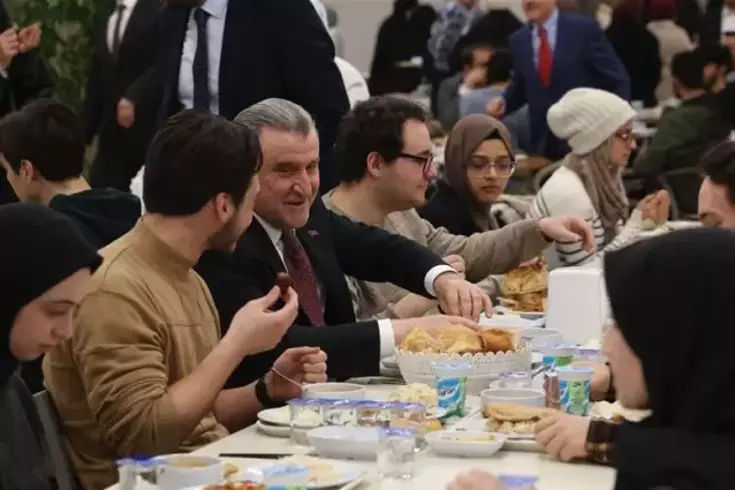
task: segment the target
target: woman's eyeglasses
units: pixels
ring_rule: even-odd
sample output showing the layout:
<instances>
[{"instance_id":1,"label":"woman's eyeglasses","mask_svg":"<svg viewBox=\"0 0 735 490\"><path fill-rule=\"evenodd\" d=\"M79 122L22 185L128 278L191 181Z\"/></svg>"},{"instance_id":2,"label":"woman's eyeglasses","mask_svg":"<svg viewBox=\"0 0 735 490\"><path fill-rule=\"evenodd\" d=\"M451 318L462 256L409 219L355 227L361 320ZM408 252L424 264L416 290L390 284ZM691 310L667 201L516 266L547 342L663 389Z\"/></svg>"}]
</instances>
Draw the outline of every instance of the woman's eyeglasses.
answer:
<instances>
[{"instance_id":1,"label":"woman's eyeglasses","mask_svg":"<svg viewBox=\"0 0 735 490\"><path fill-rule=\"evenodd\" d=\"M630 143L635 140L635 135L632 130L626 130L624 131L620 131L615 133L615 137L626 143Z\"/></svg>"},{"instance_id":2,"label":"woman's eyeglasses","mask_svg":"<svg viewBox=\"0 0 735 490\"><path fill-rule=\"evenodd\" d=\"M422 165L422 168L425 173L431 170L434 159L433 154L423 155L419 155L408 153L402 152L397 156L411 160Z\"/></svg>"},{"instance_id":3,"label":"woman's eyeglasses","mask_svg":"<svg viewBox=\"0 0 735 490\"><path fill-rule=\"evenodd\" d=\"M516 164L512 157L508 156L492 158L473 156L468 160L467 165L468 169L476 173L486 173L488 174L494 169L497 176L502 177L509 177L514 172Z\"/></svg>"}]
</instances>

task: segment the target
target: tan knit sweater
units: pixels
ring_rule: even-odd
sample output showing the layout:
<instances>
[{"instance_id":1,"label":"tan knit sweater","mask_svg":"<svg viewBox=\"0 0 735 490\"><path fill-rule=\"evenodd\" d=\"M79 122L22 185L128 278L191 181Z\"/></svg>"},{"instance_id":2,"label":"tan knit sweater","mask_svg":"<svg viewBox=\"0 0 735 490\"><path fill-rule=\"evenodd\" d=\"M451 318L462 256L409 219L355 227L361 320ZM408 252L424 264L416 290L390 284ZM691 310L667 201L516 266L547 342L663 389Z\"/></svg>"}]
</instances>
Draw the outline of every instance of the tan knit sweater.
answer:
<instances>
[{"instance_id":1,"label":"tan knit sweater","mask_svg":"<svg viewBox=\"0 0 735 490\"><path fill-rule=\"evenodd\" d=\"M466 276L469 281L477 283L484 280L492 274L501 274L516 267L522 262L537 256L547 248L549 244L539 231L537 220L530 219L517 222L498 230L474 234L468 237L450 234L445 228L436 228L430 223L419 216L415 210L391 213L381 228L411 239L428 248L440 256L459 255L466 261ZM348 277L348 281L355 305L356 315L359 319L389 317L393 316L390 306L410 293L405 290L390 283L373 283ZM336 208L329 194L323 197L326 206L337 213L344 214L341 210Z\"/></svg>"},{"instance_id":2,"label":"tan knit sweater","mask_svg":"<svg viewBox=\"0 0 735 490\"><path fill-rule=\"evenodd\" d=\"M100 251L105 261L93 276L91 291L82 303L76 318L73 338L46 356L44 364L45 381L61 416L71 458L85 490L102 489L117 482L116 459L140 455L153 456L191 450L226 436L227 430L216 421L214 414L208 413L190 434L182 431L168 387L191 373L216 345L220 334L216 310L209 291L190 263L161 241L140 221L132 231Z\"/></svg>"}]
</instances>

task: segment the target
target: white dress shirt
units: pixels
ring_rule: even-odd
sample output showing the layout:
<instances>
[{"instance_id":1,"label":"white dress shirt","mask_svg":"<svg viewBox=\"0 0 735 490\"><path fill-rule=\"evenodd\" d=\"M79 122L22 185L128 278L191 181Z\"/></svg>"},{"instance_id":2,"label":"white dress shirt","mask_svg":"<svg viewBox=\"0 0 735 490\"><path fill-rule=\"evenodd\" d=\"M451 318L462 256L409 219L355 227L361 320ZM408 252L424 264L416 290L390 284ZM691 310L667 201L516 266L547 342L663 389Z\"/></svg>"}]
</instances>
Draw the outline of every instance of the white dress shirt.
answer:
<instances>
[{"instance_id":1,"label":"white dress shirt","mask_svg":"<svg viewBox=\"0 0 735 490\"><path fill-rule=\"evenodd\" d=\"M119 3L125 7L122 13L122 17L120 27L120 39L124 38L125 31L133 11L137 3L137 0L121 0ZM111 53L112 52L113 46L113 42L118 15L117 8L110 17L108 21L106 35L107 46Z\"/></svg>"},{"instance_id":2,"label":"white dress shirt","mask_svg":"<svg viewBox=\"0 0 735 490\"><path fill-rule=\"evenodd\" d=\"M381 359L394 355L395 351L395 335L392 324L391 319L377 319L379 331L380 347L380 355ZM264 229L266 233L273 243L285 267L283 243L281 239L282 231L276 228L258 216L256 214L255 217ZM433 296L435 296L433 284L436 278L441 274L445 272L456 272L449 265L438 265L429 270L425 277L424 282L427 291Z\"/></svg>"},{"instance_id":3,"label":"white dress shirt","mask_svg":"<svg viewBox=\"0 0 735 490\"><path fill-rule=\"evenodd\" d=\"M725 5L722 10L721 19L721 40L724 40L725 35L735 33L735 10L730 9Z\"/></svg>"},{"instance_id":4,"label":"white dress shirt","mask_svg":"<svg viewBox=\"0 0 735 490\"><path fill-rule=\"evenodd\" d=\"M209 14L207 25L208 47L208 72L210 99L210 111L215 114L219 114L219 80L220 64L228 0L206 0L204 4L200 7ZM197 25L194 16L195 9L192 9L189 19L182 50L179 77L179 99L183 106L189 109L193 107L194 95L193 65L198 39Z\"/></svg>"}]
</instances>

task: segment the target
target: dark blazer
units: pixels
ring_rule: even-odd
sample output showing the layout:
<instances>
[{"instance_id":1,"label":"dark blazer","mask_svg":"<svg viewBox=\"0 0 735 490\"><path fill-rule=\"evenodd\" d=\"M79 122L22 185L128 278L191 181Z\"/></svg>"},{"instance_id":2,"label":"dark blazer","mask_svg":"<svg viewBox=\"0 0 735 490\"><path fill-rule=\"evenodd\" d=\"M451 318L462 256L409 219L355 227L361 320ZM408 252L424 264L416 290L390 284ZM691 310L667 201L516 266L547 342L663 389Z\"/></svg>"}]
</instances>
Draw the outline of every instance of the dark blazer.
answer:
<instances>
[{"instance_id":1,"label":"dark blazer","mask_svg":"<svg viewBox=\"0 0 735 490\"><path fill-rule=\"evenodd\" d=\"M391 282L417 294L427 295L424 285L425 274L433 267L444 263L438 256L408 239L371 227L356 223L327 210L321 200L317 199L312 207L310 219L305 227L296 232L309 257L320 285L327 327L313 327L301 309L295 325L290 328L277 348L269 352L246 358L228 381L228 386L242 386L264 375L276 359L286 348L298 346L318 346L328 354L329 377L342 378L373 375L378 373L380 347L377 321L356 322L350 293L344 275L374 282ZM223 332L227 330L235 313L250 300L263 296L274 286L277 273L286 271L274 244L258 221L254 221L240 240L234 253L206 252L196 268L207 284L212 294L218 311Z\"/></svg>"},{"instance_id":2,"label":"dark blazer","mask_svg":"<svg viewBox=\"0 0 735 490\"><path fill-rule=\"evenodd\" d=\"M136 107L135 123L128 130L117 125L117 104L131 85L155 63L155 50L150 48L156 43L156 18L161 6L160 0L138 0L129 18L121 43L117 60L112 55L109 48L107 36L110 11L106 10L104 16L98 20L92 41L94 49L93 60L86 89L83 119L87 143L91 142L95 135L99 135L98 149L92 173L92 185L110 186L129 191L130 182L143 164L147 146L155 130L155 120L160 103L150 102ZM114 175L120 182L115 182Z\"/></svg>"},{"instance_id":3,"label":"dark blazer","mask_svg":"<svg viewBox=\"0 0 735 490\"><path fill-rule=\"evenodd\" d=\"M219 75L219 110L221 116L232 119L244 109L260 101L274 97L288 99L304 107L315 119L320 135L320 171L322 191L335 187L339 182L333 149L339 122L349 109L349 103L340 73L334 62L334 45L329 34L309 0L229 0L226 16ZM178 94L178 81L182 49L190 13L189 7L165 6L158 18L157 60L154 68L136 82L128 92L128 97L137 103L160 91L163 101L158 116L159 123L181 109Z\"/></svg>"},{"instance_id":4,"label":"dark blazer","mask_svg":"<svg viewBox=\"0 0 735 490\"><path fill-rule=\"evenodd\" d=\"M0 117L5 115L23 106L34 99L51 96L53 88L51 79L46 65L38 55L38 50L33 50L26 53L17 55L10 64L7 70L7 78L0 75ZM0 204L17 201L17 198L3 174L0 178ZM13 25L12 21L3 1L0 0L0 33L4 31Z\"/></svg>"},{"instance_id":5,"label":"dark blazer","mask_svg":"<svg viewBox=\"0 0 735 490\"><path fill-rule=\"evenodd\" d=\"M513 62L513 75L509 86L505 93L506 113L510 113L528 103L531 132L531 144L537 153L553 160L562 158L568 151L567 145L555 138L548 129L546 115L549 107L560 99L569 90L580 87L592 87L612 92L627 100L630 94L630 79L624 67L612 49L598 23L595 19L578 14L559 12L556 43L554 51L551 82L548 88L542 84L535 65L532 38L532 27L529 25L515 32L508 41Z\"/></svg>"},{"instance_id":6,"label":"dark blazer","mask_svg":"<svg viewBox=\"0 0 735 490\"><path fill-rule=\"evenodd\" d=\"M699 46L710 45L718 45L721 43L722 25L722 12L724 3L720 0L716 0L710 2L701 18L701 23L698 40Z\"/></svg>"},{"instance_id":7,"label":"dark blazer","mask_svg":"<svg viewBox=\"0 0 735 490\"><path fill-rule=\"evenodd\" d=\"M606 30L606 35L613 49L625 68L630 77L631 83L631 100L638 100L643 101L646 107L655 107L658 103L655 95L655 91L660 81L662 64L659 43L656 37L644 26L635 21L625 22L618 22L614 21Z\"/></svg>"}]
</instances>

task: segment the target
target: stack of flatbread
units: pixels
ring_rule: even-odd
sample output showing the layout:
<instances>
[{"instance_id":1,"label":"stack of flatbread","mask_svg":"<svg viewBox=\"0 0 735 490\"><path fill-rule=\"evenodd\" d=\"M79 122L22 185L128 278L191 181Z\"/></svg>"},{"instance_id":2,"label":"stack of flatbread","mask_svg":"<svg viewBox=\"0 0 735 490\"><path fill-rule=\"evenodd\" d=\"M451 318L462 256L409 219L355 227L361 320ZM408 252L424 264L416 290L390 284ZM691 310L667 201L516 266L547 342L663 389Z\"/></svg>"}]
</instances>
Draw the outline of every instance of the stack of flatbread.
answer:
<instances>
[{"instance_id":1,"label":"stack of flatbread","mask_svg":"<svg viewBox=\"0 0 735 490\"><path fill-rule=\"evenodd\" d=\"M531 407L519 404L501 403L490 403L484 407L483 414L487 418L486 429L492 432L498 432L508 434L533 434L536 422L548 415L559 412L553 409L540 407Z\"/></svg>"},{"instance_id":2,"label":"stack of flatbread","mask_svg":"<svg viewBox=\"0 0 735 490\"><path fill-rule=\"evenodd\" d=\"M524 312L542 312L546 311L546 307L548 292L548 270L545 263L538 262L531 265L522 266L507 273L504 277L502 288L503 298L501 298L501 303L515 311Z\"/></svg>"},{"instance_id":3,"label":"stack of flatbread","mask_svg":"<svg viewBox=\"0 0 735 490\"><path fill-rule=\"evenodd\" d=\"M414 328L406 336L399 346L401 350L414 353L437 354L469 354L511 352L515 351L516 340L513 333L507 329L497 328L488 328L477 331L462 325L450 324L432 334L420 328Z\"/></svg>"}]
</instances>

